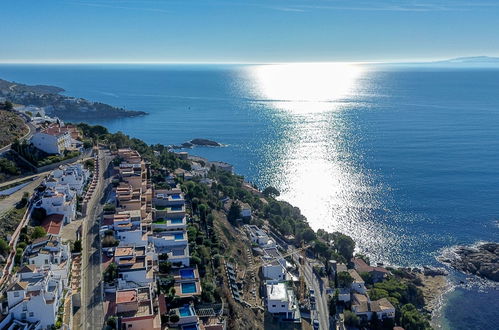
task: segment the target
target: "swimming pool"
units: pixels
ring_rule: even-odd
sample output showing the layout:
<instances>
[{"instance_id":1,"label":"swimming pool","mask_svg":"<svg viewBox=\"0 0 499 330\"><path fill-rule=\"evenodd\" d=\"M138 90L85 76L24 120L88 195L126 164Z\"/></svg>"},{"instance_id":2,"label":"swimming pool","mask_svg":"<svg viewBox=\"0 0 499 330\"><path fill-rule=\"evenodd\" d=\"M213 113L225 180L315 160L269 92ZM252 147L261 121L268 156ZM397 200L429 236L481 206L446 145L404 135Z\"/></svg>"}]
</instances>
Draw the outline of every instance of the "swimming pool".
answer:
<instances>
[{"instance_id":1,"label":"swimming pool","mask_svg":"<svg viewBox=\"0 0 499 330\"><path fill-rule=\"evenodd\" d=\"M182 279L194 279L194 273L193 269L181 269L179 272L180 275Z\"/></svg>"},{"instance_id":2,"label":"swimming pool","mask_svg":"<svg viewBox=\"0 0 499 330\"><path fill-rule=\"evenodd\" d=\"M183 221L183 219L170 219L170 223L173 224L181 224Z\"/></svg>"},{"instance_id":3,"label":"swimming pool","mask_svg":"<svg viewBox=\"0 0 499 330\"><path fill-rule=\"evenodd\" d=\"M196 285L194 282L191 282L187 283L181 283L181 290L183 294L197 293L196 292Z\"/></svg>"},{"instance_id":4,"label":"swimming pool","mask_svg":"<svg viewBox=\"0 0 499 330\"><path fill-rule=\"evenodd\" d=\"M175 240L179 240L184 239L184 234L182 233L175 233L177 234L173 234Z\"/></svg>"},{"instance_id":5,"label":"swimming pool","mask_svg":"<svg viewBox=\"0 0 499 330\"><path fill-rule=\"evenodd\" d=\"M180 308L179 309L179 313L181 317L185 317L192 316L193 314L190 306L186 305L188 306L184 306Z\"/></svg>"},{"instance_id":6,"label":"swimming pool","mask_svg":"<svg viewBox=\"0 0 499 330\"><path fill-rule=\"evenodd\" d=\"M181 199L181 196L177 194L175 194L170 196L172 197L170 198L175 199Z\"/></svg>"}]
</instances>

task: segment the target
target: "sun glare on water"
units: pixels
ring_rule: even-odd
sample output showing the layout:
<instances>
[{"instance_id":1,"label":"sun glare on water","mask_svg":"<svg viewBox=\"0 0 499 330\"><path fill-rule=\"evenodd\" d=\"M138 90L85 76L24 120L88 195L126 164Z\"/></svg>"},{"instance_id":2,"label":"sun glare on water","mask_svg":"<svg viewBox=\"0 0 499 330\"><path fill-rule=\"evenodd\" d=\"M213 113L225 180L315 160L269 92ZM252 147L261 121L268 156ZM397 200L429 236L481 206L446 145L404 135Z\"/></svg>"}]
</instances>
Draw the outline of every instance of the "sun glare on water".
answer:
<instances>
[{"instance_id":1,"label":"sun glare on water","mask_svg":"<svg viewBox=\"0 0 499 330\"><path fill-rule=\"evenodd\" d=\"M389 240L380 224L373 230L374 223L370 215L381 206L377 199L380 188L371 183L369 174L355 160L355 132L349 120L348 112L355 108L356 93L361 87L363 69L359 65L336 63L303 64L284 64L253 66L248 71L254 101L263 104L275 126L280 126L279 132L283 132L278 141L268 141L265 149L266 157L273 166L261 165L261 176L269 179L265 184L275 186L281 193L281 198L299 207L314 229L322 228L331 231L341 231L352 235L361 245L363 241L370 240L369 247Z\"/></svg>"},{"instance_id":2,"label":"sun glare on water","mask_svg":"<svg viewBox=\"0 0 499 330\"><path fill-rule=\"evenodd\" d=\"M357 65L338 63L296 63L290 64L264 65L253 67L251 71L259 94L266 99L274 102L278 108L297 113L303 113L329 111L331 108L330 102L339 101L350 93L355 86L355 82L363 70Z\"/></svg>"}]
</instances>

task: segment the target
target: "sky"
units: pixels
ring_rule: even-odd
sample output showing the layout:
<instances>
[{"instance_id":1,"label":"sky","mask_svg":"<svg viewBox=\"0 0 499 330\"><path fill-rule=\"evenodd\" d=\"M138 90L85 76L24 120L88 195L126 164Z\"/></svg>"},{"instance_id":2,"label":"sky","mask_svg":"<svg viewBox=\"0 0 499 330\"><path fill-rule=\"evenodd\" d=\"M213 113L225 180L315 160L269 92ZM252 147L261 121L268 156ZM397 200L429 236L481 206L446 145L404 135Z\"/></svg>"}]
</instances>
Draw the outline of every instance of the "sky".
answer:
<instances>
[{"instance_id":1,"label":"sky","mask_svg":"<svg viewBox=\"0 0 499 330\"><path fill-rule=\"evenodd\" d=\"M333 61L357 62L362 61L398 61L429 60L478 55L499 56L499 0L422 0L360 0L168 0L33 0L11 1L0 1L2 20L0 27L0 62L215 62L248 63Z\"/></svg>"}]
</instances>

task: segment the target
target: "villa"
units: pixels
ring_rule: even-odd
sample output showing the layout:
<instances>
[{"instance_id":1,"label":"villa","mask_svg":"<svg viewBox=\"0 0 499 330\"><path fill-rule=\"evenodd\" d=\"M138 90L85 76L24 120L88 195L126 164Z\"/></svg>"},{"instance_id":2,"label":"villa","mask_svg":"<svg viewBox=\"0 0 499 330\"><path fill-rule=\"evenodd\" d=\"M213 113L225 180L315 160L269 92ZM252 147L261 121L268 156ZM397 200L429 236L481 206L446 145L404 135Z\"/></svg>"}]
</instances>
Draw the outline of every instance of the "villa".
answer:
<instances>
[{"instance_id":1,"label":"villa","mask_svg":"<svg viewBox=\"0 0 499 330\"><path fill-rule=\"evenodd\" d=\"M161 329L161 322L159 314L154 311L154 302L157 298L153 296L153 291L149 285L147 286L124 290L117 290L116 295L115 304L116 308L114 313L118 318L118 329L148 329L157 330Z\"/></svg>"},{"instance_id":2,"label":"villa","mask_svg":"<svg viewBox=\"0 0 499 330\"><path fill-rule=\"evenodd\" d=\"M266 305L268 312L279 318L284 321L300 321L300 314L297 301L293 291L290 287L289 289L284 282L275 282L273 283L266 283L266 295L267 293Z\"/></svg>"}]
</instances>

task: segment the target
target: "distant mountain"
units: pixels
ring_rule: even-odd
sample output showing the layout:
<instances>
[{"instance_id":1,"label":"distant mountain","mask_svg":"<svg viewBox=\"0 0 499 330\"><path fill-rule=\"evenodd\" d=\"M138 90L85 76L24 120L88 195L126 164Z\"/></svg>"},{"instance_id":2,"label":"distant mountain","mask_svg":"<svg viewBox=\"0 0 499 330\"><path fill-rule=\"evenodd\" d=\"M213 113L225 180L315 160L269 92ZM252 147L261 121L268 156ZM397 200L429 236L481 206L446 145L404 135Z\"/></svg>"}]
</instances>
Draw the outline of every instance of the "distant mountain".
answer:
<instances>
[{"instance_id":1,"label":"distant mountain","mask_svg":"<svg viewBox=\"0 0 499 330\"><path fill-rule=\"evenodd\" d=\"M499 57L479 56L475 56L471 57L460 57L441 61L431 62L434 63L439 63L446 64L444 63L455 64L499 64Z\"/></svg>"}]
</instances>

